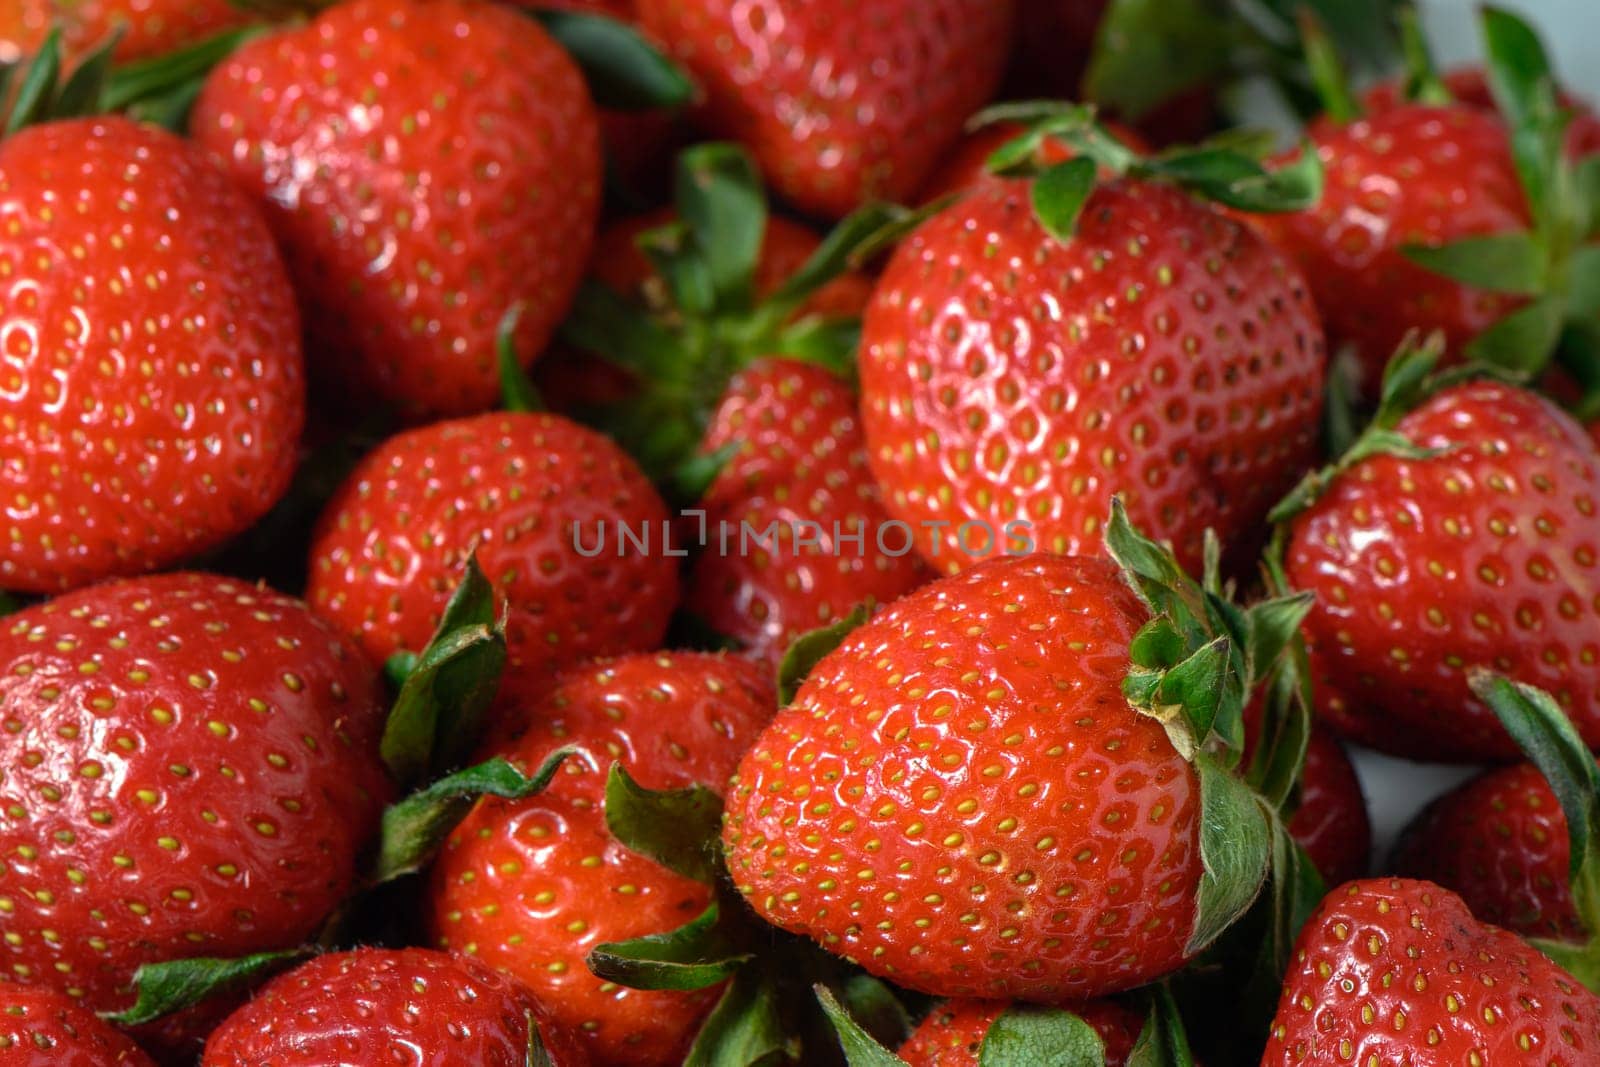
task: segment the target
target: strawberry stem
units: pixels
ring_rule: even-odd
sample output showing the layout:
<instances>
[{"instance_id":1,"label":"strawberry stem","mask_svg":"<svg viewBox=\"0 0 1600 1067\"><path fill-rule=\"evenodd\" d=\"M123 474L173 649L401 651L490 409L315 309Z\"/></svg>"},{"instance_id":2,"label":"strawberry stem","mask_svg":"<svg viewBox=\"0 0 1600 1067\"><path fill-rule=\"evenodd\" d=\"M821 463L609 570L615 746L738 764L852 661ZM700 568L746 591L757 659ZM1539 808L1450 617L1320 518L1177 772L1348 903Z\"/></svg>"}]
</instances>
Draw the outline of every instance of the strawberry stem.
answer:
<instances>
[{"instance_id":1,"label":"strawberry stem","mask_svg":"<svg viewBox=\"0 0 1600 1067\"><path fill-rule=\"evenodd\" d=\"M1309 7L1302 6L1298 13L1298 23L1309 74L1328 118L1340 124L1352 122L1361 116L1362 110L1351 88L1342 60L1321 21Z\"/></svg>"}]
</instances>

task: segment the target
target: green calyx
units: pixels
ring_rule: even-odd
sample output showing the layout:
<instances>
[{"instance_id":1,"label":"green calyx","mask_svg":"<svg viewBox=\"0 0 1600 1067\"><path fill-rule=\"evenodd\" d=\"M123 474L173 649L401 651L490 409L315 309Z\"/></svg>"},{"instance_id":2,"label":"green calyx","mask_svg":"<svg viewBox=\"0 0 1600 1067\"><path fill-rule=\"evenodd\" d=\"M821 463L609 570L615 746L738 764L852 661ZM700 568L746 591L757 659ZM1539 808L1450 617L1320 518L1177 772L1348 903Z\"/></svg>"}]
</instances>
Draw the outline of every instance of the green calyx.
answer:
<instances>
[{"instance_id":1,"label":"green calyx","mask_svg":"<svg viewBox=\"0 0 1600 1067\"><path fill-rule=\"evenodd\" d=\"M785 356L823 365L843 374L852 374L860 322L802 313L807 300L827 283L871 257L920 221L924 215L887 204L868 205L841 222L798 270L776 291L761 298L754 287L768 220L768 203L749 155L734 144L696 145L679 156L674 193L675 221L641 235L638 243L660 278L650 307L641 307L595 281L584 283L562 333L568 343L630 371L639 386L628 399L583 414L615 437L658 483L682 482L681 467L694 462L705 428L731 376L763 356Z\"/></svg>"},{"instance_id":2,"label":"green calyx","mask_svg":"<svg viewBox=\"0 0 1600 1067\"><path fill-rule=\"evenodd\" d=\"M189 46L151 59L121 65L112 64L112 55L122 33L114 32L80 59L70 73L66 73L60 30L52 30L35 54L26 64L0 68L0 103L6 99L13 81L17 87L9 110L4 116L4 133L9 135L29 126L51 121L99 114L122 113L181 133L189 110L207 73L247 40L265 31L263 26L254 25L222 32Z\"/></svg>"},{"instance_id":3,"label":"green calyx","mask_svg":"<svg viewBox=\"0 0 1600 1067\"><path fill-rule=\"evenodd\" d=\"M1565 153L1565 133L1573 116L1559 105L1559 91L1546 52L1532 27L1503 8L1484 7L1481 22L1492 94L1510 135L1511 153L1533 223L1531 229L1464 238L1446 245L1408 245L1402 250L1408 258L1434 273L1477 289L1525 299L1522 305L1472 339L1464 348L1467 357L1497 368L1521 382L1533 381L1554 360L1584 389L1577 413L1586 418L1600 413L1600 244L1600 156L1573 163Z\"/></svg>"},{"instance_id":4,"label":"green calyx","mask_svg":"<svg viewBox=\"0 0 1600 1067\"><path fill-rule=\"evenodd\" d=\"M1532 938L1532 943L1591 990L1600 991L1600 771L1594 757L1557 701L1543 690L1482 669L1469 670L1469 683L1476 696L1495 713L1499 721L1545 778L1560 805L1568 825L1570 890L1574 908L1590 938L1583 944Z\"/></svg>"},{"instance_id":5,"label":"green calyx","mask_svg":"<svg viewBox=\"0 0 1600 1067\"><path fill-rule=\"evenodd\" d=\"M107 1021L123 1026L138 1026L198 1004L212 996L260 980L309 958L315 950L298 947L284 950L264 952L236 958L193 958L140 966L134 976L135 1003L123 1011L104 1014Z\"/></svg>"},{"instance_id":6,"label":"green calyx","mask_svg":"<svg viewBox=\"0 0 1600 1067\"><path fill-rule=\"evenodd\" d=\"M987 166L996 173L1033 178L1030 194L1035 216L1056 241L1070 241L1082 212L1103 172L1114 176L1173 183L1202 198L1241 211L1257 213L1297 212L1315 204L1321 195L1324 171L1315 151L1302 151L1294 161L1271 170L1259 158L1269 143L1255 134L1233 131L1196 146L1178 147L1147 157L1127 147L1097 122L1094 108L1048 101L1030 101L999 105L980 114L973 123L1013 122L1024 124L1025 131L993 152ZM1058 139L1074 148L1075 158L1041 168L1037 161L1041 144L1048 139Z\"/></svg>"}]
</instances>

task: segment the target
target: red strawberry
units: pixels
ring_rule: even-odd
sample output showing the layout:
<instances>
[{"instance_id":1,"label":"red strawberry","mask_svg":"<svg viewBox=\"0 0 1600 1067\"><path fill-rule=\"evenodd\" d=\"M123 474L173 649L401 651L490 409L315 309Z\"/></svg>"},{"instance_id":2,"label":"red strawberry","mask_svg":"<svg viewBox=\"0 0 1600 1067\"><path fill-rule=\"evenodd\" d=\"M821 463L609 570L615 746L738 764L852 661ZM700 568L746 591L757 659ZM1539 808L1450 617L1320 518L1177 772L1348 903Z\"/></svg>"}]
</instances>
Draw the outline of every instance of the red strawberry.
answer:
<instances>
[{"instance_id":1,"label":"red strawberry","mask_svg":"<svg viewBox=\"0 0 1600 1067\"><path fill-rule=\"evenodd\" d=\"M52 25L61 28L64 48L69 57L84 53L118 29L122 33L113 55L119 62L161 55L248 21L249 11L229 0L10 0L0 11L0 60L12 60L38 49Z\"/></svg>"},{"instance_id":2,"label":"red strawberry","mask_svg":"<svg viewBox=\"0 0 1600 1067\"><path fill-rule=\"evenodd\" d=\"M1295 268L1254 232L1174 188L1142 180L1117 180L1090 193L1073 237L1053 240L1030 207L1028 181L1006 179L981 188L935 215L900 246L882 277L865 320L862 348L863 423L872 464L891 514L918 527L919 545L936 567L949 571L1004 551L1095 552L1110 498L1122 492L1135 524L1172 543L1185 566L1199 566L1202 532L1209 526L1241 557L1267 509L1315 454L1323 375L1323 337Z\"/></svg>"},{"instance_id":3,"label":"red strawberry","mask_svg":"<svg viewBox=\"0 0 1600 1067\"><path fill-rule=\"evenodd\" d=\"M0 902L10 974L23 983L53 985L95 1009L124 1008L133 971L143 963L193 956L229 956L292 945L311 935L351 888L357 854L373 829L389 787L376 750L382 717L377 676L365 660L299 603L264 589L201 574L175 574L100 585L15 613L0 627L0 763L6 820L0 824Z\"/></svg>"},{"instance_id":4,"label":"red strawberry","mask_svg":"<svg viewBox=\"0 0 1600 1067\"><path fill-rule=\"evenodd\" d=\"M848 384L827 370L788 359L755 362L733 377L701 445L708 454L733 445L738 448L701 499L709 543L695 563L684 605L715 632L738 639L748 653L775 667L790 644L803 633L841 620L860 603L889 604L927 577L908 532L887 529L888 519L869 471L859 425L856 396Z\"/></svg>"},{"instance_id":5,"label":"red strawberry","mask_svg":"<svg viewBox=\"0 0 1600 1067\"><path fill-rule=\"evenodd\" d=\"M530 1033L536 1029L551 1067L582 1067L588 1063L576 1039L555 1023L525 987L471 959L432 950L363 948L318 957L271 981L246 1005L223 1022L207 1041L202 1067L319 1067L335 1063L471 1064L477 1067L519 1067L542 1060L530 1058Z\"/></svg>"},{"instance_id":6,"label":"red strawberry","mask_svg":"<svg viewBox=\"0 0 1600 1067\"><path fill-rule=\"evenodd\" d=\"M958 138L963 121L990 98L1002 71L1012 25L1012 0L882 0L866 5L837 0L790 1L753 10L733 0L636 0L643 27L670 47L702 85L706 98L702 121L715 135L745 143L778 193L809 213L837 219L869 199L901 200L915 192L939 157Z\"/></svg>"},{"instance_id":7,"label":"red strawberry","mask_svg":"<svg viewBox=\"0 0 1600 1067\"><path fill-rule=\"evenodd\" d=\"M1010 997L1051 1002L1095 996L1138 985L1181 966L1186 957L1201 870L1198 780L1156 720L1135 712L1122 692L1130 642L1149 616L1109 562L1042 554L991 562L908 595L856 630L819 664L742 761L728 795L724 831L729 873L752 907L763 917L904 986L938 995Z\"/></svg>"},{"instance_id":8,"label":"red strawberry","mask_svg":"<svg viewBox=\"0 0 1600 1067\"><path fill-rule=\"evenodd\" d=\"M1600 151L1600 121L1587 102L1564 89L1559 89L1557 94L1560 105L1573 111L1573 121L1567 132L1567 152L1576 159ZM1486 71L1479 67L1462 67L1445 72L1441 79L1443 86L1458 104L1486 112L1494 112L1495 104ZM1372 86L1362 95L1362 104L1369 113L1379 114L1407 106L1403 81L1388 80Z\"/></svg>"},{"instance_id":9,"label":"red strawberry","mask_svg":"<svg viewBox=\"0 0 1600 1067\"><path fill-rule=\"evenodd\" d=\"M463 414L491 407L498 394L494 341L496 324L514 303L524 304L516 346L525 363L535 358L565 311L586 263L598 207L600 167L596 118L582 77L567 56L532 20L511 10L469 0L347 0L303 27L253 41L212 72L195 106L190 129L265 206L292 268L317 361L351 404L391 403L410 416Z\"/></svg>"},{"instance_id":10,"label":"red strawberry","mask_svg":"<svg viewBox=\"0 0 1600 1067\"><path fill-rule=\"evenodd\" d=\"M1396 849L1393 864L1396 873L1437 883L1459 894L1478 919L1523 935L1582 941L1588 936L1574 909L1569 879L1568 825L1556 798L1541 773L1531 763L1489 770L1436 799L1408 825Z\"/></svg>"},{"instance_id":11,"label":"red strawberry","mask_svg":"<svg viewBox=\"0 0 1600 1067\"><path fill-rule=\"evenodd\" d=\"M897 1054L911 1067L978 1067L980 1050L990 1026L1010 1005L1004 1001L956 1000L938 1006L917 1028L899 1049ZM1142 1016L1113 1001L1101 1000L1066 1006L1093 1028L1105 1045L1105 1067L1124 1067L1144 1024Z\"/></svg>"},{"instance_id":12,"label":"red strawberry","mask_svg":"<svg viewBox=\"0 0 1600 1067\"><path fill-rule=\"evenodd\" d=\"M1600 608L1594 595L1600 587L1600 454L1580 427L1551 404L1528 392L1493 382L1477 382L1441 391L1397 423L1395 430L1417 447L1444 451L1418 460L1382 453L1361 460L1334 478L1319 498L1292 522L1286 560L1289 582L1318 598L1304 628L1311 647L1319 713L1350 738L1399 755L1432 760L1513 759L1518 751L1490 713L1467 689L1466 671L1483 665L1553 692L1591 746L1600 744Z\"/></svg>"},{"instance_id":13,"label":"red strawberry","mask_svg":"<svg viewBox=\"0 0 1600 1067\"><path fill-rule=\"evenodd\" d=\"M1372 846L1371 826L1360 782L1347 754L1337 740L1319 728L1310 734L1300 784L1299 804L1288 824L1289 833L1305 850L1327 884L1336 884L1361 876L1367 870Z\"/></svg>"},{"instance_id":14,"label":"red strawberry","mask_svg":"<svg viewBox=\"0 0 1600 1067\"><path fill-rule=\"evenodd\" d=\"M165 132L115 117L45 123L0 141L0 439L0 493L6 501L6 526L0 556L0 588L44 592L172 565L242 531L268 510L288 485L304 413L303 367L294 298L267 229L252 204L192 148Z\"/></svg>"},{"instance_id":15,"label":"red strawberry","mask_svg":"<svg viewBox=\"0 0 1600 1067\"><path fill-rule=\"evenodd\" d=\"M55 990L7 984L0 986L0 1062L9 1067L153 1067L153 1063L133 1042L85 1008Z\"/></svg>"},{"instance_id":16,"label":"red strawberry","mask_svg":"<svg viewBox=\"0 0 1600 1067\"><path fill-rule=\"evenodd\" d=\"M1353 882L1331 892L1301 930L1262 1065L1331 1064L1547 1064L1553 1067L1581 1067L1600 1058L1600 1001L1571 976L1511 933L1478 922L1457 895L1426 882L1391 879Z\"/></svg>"},{"instance_id":17,"label":"red strawberry","mask_svg":"<svg viewBox=\"0 0 1600 1067\"><path fill-rule=\"evenodd\" d=\"M1302 266L1327 325L1332 346L1352 345L1371 392L1388 358L1411 329L1443 331L1453 352L1518 305L1515 298L1471 288L1412 263L1400 250L1406 244L1442 245L1472 236L1522 230L1529 225L1528 209L1508 148L1506 131L1498 116L1472 108L1405 105L1341 126L1320 123L1311 131L1328 177L1321 201L1305 212L1260 218L1258 224Z\"/></svg>"},{"instance_id":18,"label":"red strawberry","mask_svg":"<svg viewBox=\"0 0 1600 1067\"><path fill-rule=\"evenodd\" d=\"M774 699L766 674L745 660L712 655L659 653L604 661L567 673L547 698L525 706L525 733L500 748L501 754L531 768L559 746L577 749L549 791L528 802L485 801L454 832L435 865L430 896L430 929L441 945L455 947L526 981L558 1022L580 1035L595 1064L675 1065L717 995L716 988L690 992L640 991L602 981L588 972L584 956L598 944L668 931L699 915L711 900L711 889L626 848L610 836L603 815L603 780L615 760L646 788L667 789L699 784L720 788L744 750L773 713Z\"/></svg>"},{"instance_id":19,"label":"red strawberry","mask_svg":"<svg viewBox=\"0 0 1600 1067\"><path fill-rule=\"evenodd\" d=\"M506 412L440 423L398 434L364 458L330 502L313 539L307 598L319 612L355 637L375 660L424 646L436 626L466 559L473 552L507 608L508 684L520 687L543 685L560 667L597 655L649 649L661 640L677 599L676 561L663 542L666 508L634 463L606 438L556 415ZM625 540L624 533L651 539L645 550Z\"/></svg>"}]
</instances>

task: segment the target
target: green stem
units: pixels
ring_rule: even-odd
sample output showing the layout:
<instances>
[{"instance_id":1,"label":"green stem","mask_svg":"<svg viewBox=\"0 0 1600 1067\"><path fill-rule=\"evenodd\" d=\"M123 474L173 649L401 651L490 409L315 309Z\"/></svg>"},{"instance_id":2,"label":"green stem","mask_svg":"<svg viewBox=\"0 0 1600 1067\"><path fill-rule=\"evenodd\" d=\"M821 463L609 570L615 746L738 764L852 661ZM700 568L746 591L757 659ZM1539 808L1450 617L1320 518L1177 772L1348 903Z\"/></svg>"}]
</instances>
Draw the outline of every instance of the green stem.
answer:
<instances>
[{"instance_id":1,"label":"green stem","mask_svg":"<svg viewBox=\"0 0 1600 1067\"><path fill-rule=\"evenodd\" d=\"M1405 5L1399 12L1399 25L1406 75L1404 86L1404 96L1408 101L1433 106L1446 106L1454 102L1454 97L1440 77L1415 8Z\"/></svg>"},{"instance_id":2,"label":"green stem","mask_svg":"<svg viewBox=\"0 0 1600 1067\"><path fill-rule=\"evenodd\" d=\"M1323 103L1326 115L1336 123L1349 123L1361 117L1362 110L1350 87L1347 74L1333 42L1320 21L1309 8L1302 7L1299 13L1299 24L1307 63L1313 84Z\"/></svg>"}]
</instances>

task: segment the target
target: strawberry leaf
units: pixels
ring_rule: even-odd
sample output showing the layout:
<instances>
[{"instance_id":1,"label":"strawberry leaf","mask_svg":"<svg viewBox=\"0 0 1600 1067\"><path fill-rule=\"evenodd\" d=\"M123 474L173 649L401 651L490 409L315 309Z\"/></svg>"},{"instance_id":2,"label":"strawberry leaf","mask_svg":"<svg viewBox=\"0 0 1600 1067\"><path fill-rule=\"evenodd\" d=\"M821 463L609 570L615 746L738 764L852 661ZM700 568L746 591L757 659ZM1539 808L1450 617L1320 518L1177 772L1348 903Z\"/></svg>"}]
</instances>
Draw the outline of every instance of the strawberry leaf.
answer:
<instances>
[{"instance_id":1,"label":"strawberry leaf","mask_svg":"<svg viewBox=\"0 0 1600 1067\"><path fill-rule=\"evenodd\" d=\"M112 53L122 36L123 28L119 26L82 59L72 73L62 85L50 110L52 118L61 119L94 114L100 110L105 82L111 67Z\"/></svg>"},{"instance_id":2,"label":"strawberry leaf","mask_svg":"<svg viewBox=\"0 0 1600 1067\"><path fill-rule=\"evenodd\" d=\"M1153 698L1153 710L1171 715L1166 709L1176 709L1181 714L1187 738L1176 746L1186 758L1192 758L1194 752L1211 734L1220 706L1227 702L1243 706L1242 681L1233 669L1232 647L1228 637L1220 636L1196 650L1180 663L1164 672Z\"/></svg>"},{"instance_id":3,"label":"strawberry leaf","mask_svg":"<svg viewBox=\"0 0 1600 1067\"><path fill-rule=\"evenodd\" d=\"M684 1061L684 1067L751 1067L795 1060L799 1053L787 1036L780 1008L778 987L756 968L742 968L735 976L699 1031Z\"/></svg>"},{"instance_id":4,"label":"strawberry leaf","mask_svg":"<svg viewBox=\"0 0 1600 1067\"><path fill-rule=\"evenodd\" d=\"M447 604L436 632L405 679L387 721L380 748L381 756L397 780L407 784L456 765L475 747L481 716L496 695L507 654L504 630L496 618L497 598L473 555L468 560L462 581Z\"/></svg>"},{"instance_id":5,"label":"strawberry leaf","mask_svg":"<svg viewBox=\"0 0 1600 1067\"><path fill-rule=\"evenodd\" d=\"M1568 286L1567 299L1569 319L1573 322L1590 324L1600 320L1600 245L1587 245L1574 251L1568 265ZM1593 159L1600 162L1600 154Z\"/></svg>"},{"instance_id":6,"label":"strawberry leaf","mask_svg":"<svg viewBox=\"0 0 1600 1067\"><path fill-rule=\"evenodd\" d=\"M1034 213L1045 230L1059 242L1069 242L1075 231L1077 221L1096 182L1097 166L1094 160L1084 156L1078 156L1045 169L1033 181L1030 195Z\"/></svg>"},{"instance_id":7,"label":"strawberry leaf","mask_svg":"<svg viewBox=\"0 0 1600 1067\"><path fill-rule=\"evenodd\" d=\"M780 661L777 676L777 689L780 707L788 705L808 675L821 660L841 644L850 633L870 617L871 607L868 603L857 604L848 615L829 625L807 632L791 643Z\"/></svg>"},{"instance_id":8,"label":"strawberry leaf","mask_svg":"<svg viewBox=\"0 0 1600 1067\"><path fill-rule=\"evenodd\" d=\"M103 1015L109 1022L127 1027L144 1025L169 1014L191 1007L218 993L270 975L310 957L315 951L305 946L283 950L265 952L234 958L193 958L140 966L134 975L135 1003L123 1011Z\"/></svg>"},{"instance_id":9,"label":"strawberry leaf","mask_svg":"<svg viewBox=\"0 0 1600 1067\"><path fill-rule=\"evenodd\" d=\"M1573 174L1574 192L1579 208L1578 240L1586 242L1600 236L1600 153L1584 158L1575 165Z\"/></svg>"},{"instance_id":10,"label":"strawberry leaf","mask_svg":"<svg viewBox=\"0 0 1600 1067\"><path fill-rule=\"evenodd\" d=\"M1337 50L1317 14L1309 7L1301 7L1297 13L1302 46L1305 56L1307 69L1322 105L1326 118L1337 123L1348 123L1360 117L1362 110L1351 89L1348 76Z\"/></svg>"},{"instance_id":11,"label":"strawberry leaf","mask_svg":"<svg viewBox=\"0 0 1600 1067\"><path fill-rule=\"evenodd\" d=\"M1246 657L1250 677L1256 679L1268 678L1285 649L1298 637L1301 624L1314 604L1314 594L1306 592L1259 601L1245 611L1244 628L1247 634Z\"/></svg>"},{"instance_id":12,"label":"strawberry leaf","mask_svg":"<svg viewBox=\"0 0 1600 1067\"><path fill-rule=\"evenodd\" d=\"M1407 258L1431 272L1485 291L1525 295L1538 295L1545 287L1546 252L1533 232L1516 231L1464 238L1445 245L1406 244L1400 249Z\"/></svg>"},{"instance_id":13,"label":"strawberry leaf","mask_svg":"<svg viewBox=\"0 0 1600 1067\"><path fill-rule=\"evenodd\" d=\"M632 988L650 990L692 990L705 988L726 980L752 957L752 953L741 951L720 920L719 905L714 901L701 915L675 930L625 941L601 944L588 954L587 963L591 972L602 979Z\"/></svg>"},{"instance_id":14,"label":"strawberry leaf","mask_svg":"<svg viewBox=\"0 0 1600 1067\"><path fill-rule=\"evenodd\" d=\"M1430 106L1445 106L1454 102L1453 96L1440 77L1418 15L1414 7L1408 3L1401 6L1398 13L1400 40L1404 65L1403 95L1407 101Z\"/></svg>"},{"instance_id":15,"label":"strawberry leaf","mask_svg":"<svg viewBox=\"0 0 1600 1067\"><path fill-rule=\"evenodd\" d=\"M784 356L822 367L846 379L854 379L861 331L859 319L808 316L792 326L781 330L770 345L770 354Z\"/></svg>"},{"instance_id":16,"label":"strawberry leaf","mask_svg":"<svg viewBox=\"0 0 1600 1067\"><path fill-rule=\"evenodd\" d=\"M0 590L0 618L1 618L19 611L23 606L22 602L13 596Z\"/></svg>"},{"instance_id":17,"label":"strawberry leaf","mask_svg":"<svg viewBox=\"0 0 1600 1067\"><path fill-rule=\"evenodd\" d=\"M619 761L612 764L606 783L605 820L612 835L625 846L682 875L707 884L714 883L720 868L720 835L723 801L713 790L697 785L682 789L662 791L650 790L638 784Z\"/></svg>"},{"instance_id":18,"label":"strawberry leaf","mask_svg":"<svg viewBox=\"0 0 1600 1067\"><path fill-rule=\"evenodd\" d=\"M651 378L669 377L675 369L687 362L687 355L675 335L652 319L649 314L608 287L592 280L585 280L580 286L560 332L563 340L581 350L594 353L642 377Z\"/></svg>"},{"instance_id":19,"label":"strawberry leaf","mask_svg":"<svg viewBox=\"0 0 1600 1067\"><path fill-rule=\"evenodd\" d=\"M767 224L768 211L765 194L754 164L747 153L735 143L709 143L688 148L678 156L674 192L674 205L704 272L711 293L710 312L733 312L749 310L754 298L754 276Z\"/></svg>"},{"instance_id":20,"label":"strawberry leaf","mask_svg":"<svg viewBox=\"0 0 1600 1067\"><path fill-rule=\"evenodd\" d=\"M887 983L861 971L855 971L830 987L839 1002L859 1025L885 1046L899 1046L913 1029L913 1022L904 1005Z\"/></svg>"},{"instance_id":21,"label":"strawberry leaf","mask_svg":"<svg viewBox=\"0 0 1600 1067\"><path fill-rule=\"evenodd\" d=\"M539 1026L532 1012L528 1010L525 1014L527 1030L527 1048L523 1067L555 1067L543 1042Z\"/></svg>"},{"instance_id":22,"label":"strawberry leaf","mask_svg":"<svg viewBox=\"0 0 1600 1067\"><path fill-rule=\"evenodd\" d=\"M828 987L819 983L813 987L817 999L836 1033L848 1067L905 1067L905 1062L880 1044L845 1011Z\"/></svg>"},{"instance_id":23,"label":"strawberry leaf","mask_svg":"<svg viewBox=\"0 0 1600 1067\"><path fill-rule=\"evenodd\" d=\"M1270 806L1282 813L1288 808L1300 779L1311 730L1311 704L1307 660L1304 645L1296 640L1288 659L1270 678L1263 695L1263 711L1250 765L1245 780Z\"/></svg>"},{"instance_id":24,"label":"strawberry leaf","mask_svg":"<svg viewBox=\"0 0 1600 1067\"><path fill-rule=\"evenodd\" d=\"M1231 149L1208 147L1176 151L1145 162L1140 169L1151 175L1174 181L1190 191L1234 209L1252 213L1279 213L1301 211L1317 203L1321 196L1324 179L1323 165L1313 145L1306 144L1291 162L1272 169L1243 153Z\"/></svg>"},{"instance_id":25,"label":"strawberry leaf","mask_svg":"<svg viewBox=\"0 0 1600 1067\"><path fill-rule=\"evenodd\" d=\"M671 473L670 484L673 499L691 504L702 499L730 460L739 453L741 446L739 442L729 442L711 453L695 453L678 464Z\"/></svg>"},{"instance_id":26,"label":"strawberry leaf","mask_svg":"<svg viewBox=\"0 0 1600 1067\"><path fill-rule=\"evenodd\" d=\"M1083 81L1084 98L1106 106L1135 121L1159 105L1187 91L1210 83L1227 69L1232 44L1230 27L1213 5L1202 0L1111 0L1100 20L1094 51Z\"/></svg>"},{"instance_id":27,"label":"strawberry leaf","mask_svg":"<svg viewBox=\"0 0 1600 1067\"><path fill-rule=\"evenodd\" d=\"M496 329L495 345L503 408L512 412L536 412L544 410L543 401L523 366L516 350L515 335L525 308L524 302L516 301L503 315Z\"/></svg>"},{"instance_id":28,"label":"strawberry leaf","mask_svg":"<svg viewBox=\"0 0 1600 1067\"><path fill-rule=\"evenodd\" d=\"M1127 1067L1194 1067L1194 1061L1190 1050L1184 1025L1176 1004L1166 986L1162 984L1153 987L1150 1012L1127 1062Z\"/></svg>"},{"instance_id":29,"label":"strawberry leaf","mask_svg":"<svg viewBox=\"0 0 1600 1067\"><path fill-rule=\"evenodd\" d=\"M47 117L49 106L55 95L62 66L61 35L59 28L52 28L25 69L15 95L4 131L8 136Z\"/></svg>"},{"instance_id":30,"label":"strawberry leaf","mask_svg":"<svg viewBox=\"0 0 1600 1067\"><path fill-rule=\"evenodd\" d=\"M1056 1067L1104 1067L1106 1058L1104 1043L1094 1028L1074 1013L1060 1008L1018 1004L1008 1008L993 1021L984 1035L979 1052L978 1067L1029 1067L1046 1064Z\"/></svg>"},{"instance_id":31,"label":"strawberry leaf","mask_svg":"<svg viewBox=\"0 0 1600 1067\"><path fill-rule=\"evenodd\" d=\"M1271 821L1260 797L1209 752L1199 751L1193 760L1199 779L1201 807L1200 847L1203 872L1198 890L1194 923L1185 949L1191 956L1203 950L1249 909L1267 877L1271 848Z\"/></svg>"},{"instance_id":32,"label":"strawberry leaf","mask_svg":"<svg viewBox=\"0 0 1600 1067\"><path fill-rule=\"evenodd\" d=\"M1533 217L1538 221L1550 218L1557 172L1561 166L1565 122L1559 106L1556 83L1545 51L1534 30L1519 16L1498 7L1485 6L1480 13L1489 81L1493 96L1510 132L1513 158Z\"/></svg>"},{"instance_id":33,"label":"strawberry leaf","mask_svg":"<svg viewBox=\"0 0 1600 1067\"><path fill-rule=\"evenodd\" d=\"M188 46L151 58L113 67L106 75L97 108L103 111L126 111L140 121L152 122L181 134L189 108L210 71L246 42L268 31L268 27L256 24L226 30L200 40Z\"/></svg>"},{"instance_id":34,"label":"strawberry leaf","mask_svg":"<svg viewBox=\"0 0 1600 1067\"><path fill-rule=\"evenodd\" d=\"M389 806L383 813L377 850L367 878L368 885L380 885L423 869L450 833L470 811L482 795L517 800L534 796L546 789L570 751L560 750L548 757L530 778L502 757L496 757L443 778Z\"/></svg>"},{"instance_id":35,"label":"strawberry leaf","mask_svg":"<svg viewBox=\"0 0 1600 1067\"><path fill-rule=\"evenodd\" d=\"M769 320L784 320L819 289L846 271L861 266L922 223L932 212L930 206L915 210L884 202L872 202L862 206L835 225L806 260L762 305L762 311Z\"/></svg>"},{"instance_id":36,"label":"strawberry leaf","mask_svg":"<svg viewBox=\"0 0 1600 1067\"><path fill-rule=\"evenodd\" d=\"M595 103L603 109L626 111L682 107L693 99L696 89L685 73L629 25L604 16L547 8L530 13L576 62L586 78Z\"/></svg>"},{"instance_id":37,"label":"strawberry leaf","mask_svg":"<svg viewBox=\"0 0 1600 1067\"><path fill-rule=\"evenodd\" d=\"M1472 339L1465 348L1465 354L1471 359L1499 369L1525 380L1542 368L1559 338L1564 316L1563 302L1554 296L1544 296L1505 316Z\"/></svg>"}]
</instances>

